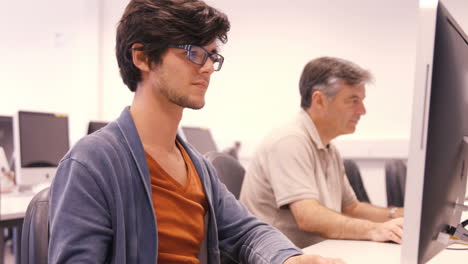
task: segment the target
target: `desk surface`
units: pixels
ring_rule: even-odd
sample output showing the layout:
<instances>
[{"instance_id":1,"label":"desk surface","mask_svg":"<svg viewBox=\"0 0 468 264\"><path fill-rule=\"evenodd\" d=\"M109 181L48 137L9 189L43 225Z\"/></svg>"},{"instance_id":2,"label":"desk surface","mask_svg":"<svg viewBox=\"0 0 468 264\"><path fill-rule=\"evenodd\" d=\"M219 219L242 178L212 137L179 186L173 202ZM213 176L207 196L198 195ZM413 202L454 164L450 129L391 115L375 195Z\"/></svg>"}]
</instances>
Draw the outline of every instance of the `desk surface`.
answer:
<instances>
[{"instance_id":1,"label":"desk surface","mask_svg":"<svg viewBox=\"0 0 468 264\"><path fill-rule=\"evenodd\" d=\"M24 218L26 210L30 202L34 195L31 191L30 193L19 193L1 194L0 199L0 220L8 220L19 219Z\"/></svg>"},{"instance_id":2,"label":"desk surface","mask_svg":"<svg viewBox=\"0 0 468 264\"><path fill-rule=\"evenodd\" d=\"M345 240L333 240L329 239L303 249L304 252L310 254L315 254L327 257L331 257L340 258L344 260L346 264L396 264L400 263L401 249L401 245L392 243L383 243L367 241ZM430 264L466 263L466 259L468 258L468 250L455 250L445 249L439 253L427 263ZM468 212L464 212L461 217L462 221L468 218ZM453 245L449 248L467 248L463 245Z\"/></svg>"},{"instance_id":3,"label":"desk surface","mask_svg":"<svg viewBox=\"0 0 468 264\"><path fill-rule=\"evenodd\" d=\"M312 254L317 254L326 257L334 257L343 259L348 264L396 264L400 263L401 245L390 243L383 243L367 241L343 240L326 240L317 244L316 244L303 249L305 253ZM451 250L445 249L434 257L427 263L432 264L465 263L468 256L468 250ZM468 219L468 211L462 214L462 219ZM452 245L453 248L466 248L466 246Z\"/></svg>"},{"instance_id":4,"label":"desk surface","mask_svg":"<svg viewBox=\"0 0 468 264\"><path fill-rule=\"evenodd\" d=\"M366 241L340 240L327 240L303 249L305 253L312 254L317 254L326 257L334 257L343 259L346 264L396 264L400 263L400 259L401 245L389 243L382 243ZM454 250L448 250L446 249L438 254L427 263L432 264L465 263L468 256L468 251Z\"/></svg>"}]
</instances>

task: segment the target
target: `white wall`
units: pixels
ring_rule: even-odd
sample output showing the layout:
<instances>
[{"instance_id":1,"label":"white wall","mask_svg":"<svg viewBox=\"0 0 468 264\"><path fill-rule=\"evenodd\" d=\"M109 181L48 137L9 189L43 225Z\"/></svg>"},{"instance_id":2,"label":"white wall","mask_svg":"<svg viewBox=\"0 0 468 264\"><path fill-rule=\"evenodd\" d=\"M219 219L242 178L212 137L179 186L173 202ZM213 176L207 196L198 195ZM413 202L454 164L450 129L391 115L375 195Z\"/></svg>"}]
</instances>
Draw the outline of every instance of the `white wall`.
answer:
<instances>
[{"instance_id":1,"label":"white wall","mask_svg":"<svg viewBox=\"0 0 468 264\"><path fill-rule=\"evenodd\" d=\"M125 106L130 105L134 94L124 85L119 74L115 52L115 46L116 28L119 20L122 15L125 8L129 1L127 0L101 0L101 5L100 28L101 28L100 57L101 62L99 67L101 75L100 84L100 102L99 109L100 117L104 120L112 120L118 117Z\"/></svg>"},{"instance_id":2,"label":"white wall","mask_svg":"<svg viewBox=\"0 0 468 264\"><path fill-rule=\"evenodd\" d=\"M417 5L416 1L399 0L395 1L377 1L373 0L359 1L358 5L353 1L294 1L294 5L285 5L283 1L230 1L212 0L213 4L228 13L232 24L229 42L222 50L226 58L225 66L221 73L217 74L209 92L207 107L196 114L187 114L189 123L203 123L212 128L216 138L224 143L234 139L241 139L244 143L243 154L249 156L266 133L276 126L286 121L299 110L299 102L298 81L303 67L309 60L324 55L341 57L353 61L370 70L375 75L376 83L368 88L366 102L369 113L362 119L356 134L350 137L380 139L396 139L407 138L409 134L411 96L415 50L416 17ZM396 112L396 104L400 105Z\"/></svg>"},{"instance_id":3,"label":"white wall","mask_svg":"<svg viewBox=\"0 0 468 264\"><path fill-rule=\"evenodd\" d=\"M30 110L65 113L70 115L70 125L72 142L84 135L88 119L97 119L97 107L99 103L97 99L98 79L98 20L97 5L94 0L81 0L71 1L55 0L37 1L30 0L26 1L0 1L0 33L2 37L0 43L0 78L1 82L0 95L0 114L11 115L20 110Z\"/></svg>"}]
</instances>

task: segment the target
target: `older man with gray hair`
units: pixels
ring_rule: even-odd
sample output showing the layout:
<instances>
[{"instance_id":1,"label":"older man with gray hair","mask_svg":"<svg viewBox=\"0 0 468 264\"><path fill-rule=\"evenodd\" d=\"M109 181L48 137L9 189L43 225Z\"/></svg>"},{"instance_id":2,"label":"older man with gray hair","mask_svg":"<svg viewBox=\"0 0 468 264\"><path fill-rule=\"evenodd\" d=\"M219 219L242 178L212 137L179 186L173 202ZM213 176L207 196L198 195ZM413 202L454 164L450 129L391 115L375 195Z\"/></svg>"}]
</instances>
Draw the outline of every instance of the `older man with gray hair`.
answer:
<instances>
[{"instance_id":1,"label":"older man with gray hair","mask_svg":"<svg viewBox=\"0 0 468 264\"><path fill-rule=\"evenodd\" d=\"M345 175L343 161L331 140L340 135L353 133L360 118L366 111L363 101L365 97L365 86L372 78L371 74L352 62L332 57L322 57L311 61L304 68L299 85L301 97L301 110L291 122L270 134L259 147L246 173L240 196L240 200L248 207L251 212L279 229L299 247L305 247L321 241L326 238L401 242L403 221L403 208L382 208L358 201Z\"/></svg>"}]
</instances>

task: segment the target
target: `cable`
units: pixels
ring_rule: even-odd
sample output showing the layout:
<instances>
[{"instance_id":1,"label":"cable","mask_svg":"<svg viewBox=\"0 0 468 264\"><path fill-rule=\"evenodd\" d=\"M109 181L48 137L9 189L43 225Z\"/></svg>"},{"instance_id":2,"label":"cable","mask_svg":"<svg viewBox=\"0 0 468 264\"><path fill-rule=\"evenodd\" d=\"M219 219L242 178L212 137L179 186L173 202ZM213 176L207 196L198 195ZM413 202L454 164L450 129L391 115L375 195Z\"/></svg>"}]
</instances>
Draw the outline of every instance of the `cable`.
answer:
<instances>
[{"instance_id":1,"label":"cable","mask_svg":"<svg viewBox=\"0 0 468 264\"><path fill-rule=\"evenodd\" d=\"M465 220L460 224L464 227L466 227L468 224L468 219L467 219Z\"/></svg>"},{"instance_id":2,"label":"cable","mask_svg":"<svg viewBox=\"0 0 468 264\"><path fill-rule=\"evenodd\" d=\"M459 239L452 236L450 240L452 242L452 246L453 244L457 245L461 245L465 247L460 248L456 247L448 247L445 249L452 250L468 250L468 243L466 242L464 242Z\"/></svg>"},{"instance_id":3,"label":"cable","mask_svg":"<svg viewBox=\"0 0 468 264\"><path fill-rule=\"evenodd\" d=\"M463 251L464 250L468 250L468 247L464 248L452 248L448 247L445 249L450 250L462 250Z\"/></svg>"},{"instance_id":4,"label":"cable","mask_svg":"<svg viewBox=\"0 0 468 264\"><path fill-rule=\"evenodd\" d=\"M468 242L466 242L454 236L450 236L450 241L452 246L454 244L458 245L462 245L466 247L461 248L453 247L448 247L445 249L452 250L468 250ZM465 220L464 222L466 222Z\"/></svg>"}]
</instances>

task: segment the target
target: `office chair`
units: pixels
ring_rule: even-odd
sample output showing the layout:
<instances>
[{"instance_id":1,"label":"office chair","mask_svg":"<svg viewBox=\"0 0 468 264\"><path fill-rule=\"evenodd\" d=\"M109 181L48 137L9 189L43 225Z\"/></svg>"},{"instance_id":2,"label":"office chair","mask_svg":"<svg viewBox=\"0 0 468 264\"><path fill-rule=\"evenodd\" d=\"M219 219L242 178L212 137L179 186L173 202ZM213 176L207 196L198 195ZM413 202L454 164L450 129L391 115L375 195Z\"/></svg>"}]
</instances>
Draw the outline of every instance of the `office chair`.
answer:
<instances>
[{"instance_id":1,"label":"office chair","mask_svg":"<svg viewBox=\"0 0 468 264\"><path fill-rule=\"evenodd\" d=\"M238 199L239 197L242 184L244 178L245 170L239 162L234 158L228 154L214 151L204 154L205 158L212 163L216 170L219 178L226 186L229 191Z\"/></svg>"},{"instance_id":2,"label":"office chair","mask_svg":"<svg viewBox=\"0 0 468 264\"><path fill-rule=\"evenodd\" d=\"M35 195L29 204L26 213L23 224L21 243L21 264L47 264L48 260L49 230L48 216L49 210L49 188L46 188Z\"/></svg>"},{"instance_id":3,"label":"office chair","mask_svg":"<svg viewBox=\"0 0 468 264\"><path fill-rule=\"evenodd\" d=\"M354 191L358 200L362 202L365 202L370 203L370 200L364 186L360 172L359 168L354 160L346 159L345 158L344 163L345 173L350 183L350 184Z\"/></svg>"},{"instance_id":4,"label":"office chair","mask_svg":"<svg viewBox=\"0 0 468 264\"><path fill-rule=\"evenodd\" d=\"M403 207L404 205L405 186L406 180L406 164L403 160L399 159L393 159L385 162L385 175L386 181L387 201L387 205L390 206Z\"/></svg>"}]
</instances>

